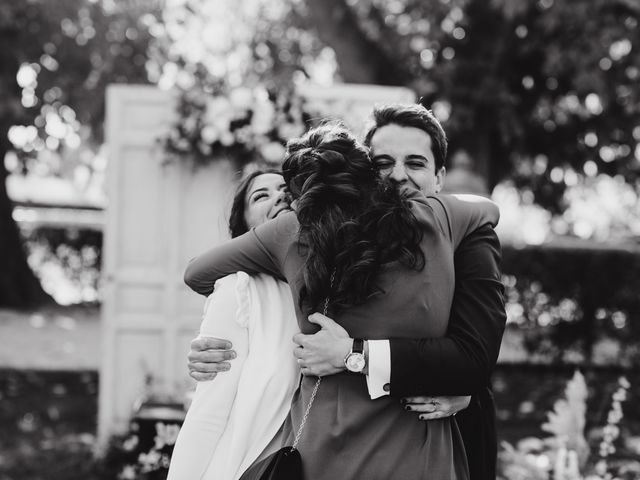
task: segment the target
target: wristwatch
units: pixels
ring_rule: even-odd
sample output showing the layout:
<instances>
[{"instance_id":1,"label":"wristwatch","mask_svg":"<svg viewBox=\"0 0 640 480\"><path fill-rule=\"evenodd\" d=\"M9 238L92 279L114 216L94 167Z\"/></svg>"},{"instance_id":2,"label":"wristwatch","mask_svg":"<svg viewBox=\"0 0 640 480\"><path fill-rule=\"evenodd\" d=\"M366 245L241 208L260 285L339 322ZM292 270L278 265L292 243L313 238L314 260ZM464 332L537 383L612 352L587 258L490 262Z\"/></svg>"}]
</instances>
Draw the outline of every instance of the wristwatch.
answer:
<instances>
[{"instance_id":1,"label":"wristwatch","mask_svg":"<svg viewBox=\"0 0 640 480\"><path fill-rule=\"evenodd\" d=\"M348 370L355 373L361 373L364 369L366 365L366 359L364 353L364 339L354 338L351 350L346 356L344 360L344 363L347 369Z\"/></svg>"}]
</instances>

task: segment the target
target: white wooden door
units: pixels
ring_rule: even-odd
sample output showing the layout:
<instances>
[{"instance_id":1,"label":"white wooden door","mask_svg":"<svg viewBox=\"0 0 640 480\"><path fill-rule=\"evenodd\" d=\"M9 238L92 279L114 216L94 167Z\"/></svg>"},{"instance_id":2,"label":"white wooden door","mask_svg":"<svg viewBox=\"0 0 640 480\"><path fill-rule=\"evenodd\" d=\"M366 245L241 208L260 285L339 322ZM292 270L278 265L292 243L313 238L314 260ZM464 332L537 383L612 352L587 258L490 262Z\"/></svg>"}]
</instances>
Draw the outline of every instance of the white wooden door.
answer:
<instances>
[{"instance_id":1,"label":"white wooden door","mask_svg":"<svg viewBox=\"0 0 640 480\"><path fill-rule=\"evenodd\" d=\"M111 433L123 431L130 417L134 401L142 395L147 375L151 375L158 390L169 394L184 391L187 385L186 358L189 342L199 326L203 300L184 287L182 276L188 258L227 237L225 213L233 186L233 173L228 162L219 162L209 167L195 169L183 161L166 164L166 155L156 141L173 119L174 98L170 93L147 86L111 86L107 93L106 140L109 148L108 199L104 245L104 295L102 319L103 364L100 372L99 437L104 441Z\"/></svg>"}]
</instances>

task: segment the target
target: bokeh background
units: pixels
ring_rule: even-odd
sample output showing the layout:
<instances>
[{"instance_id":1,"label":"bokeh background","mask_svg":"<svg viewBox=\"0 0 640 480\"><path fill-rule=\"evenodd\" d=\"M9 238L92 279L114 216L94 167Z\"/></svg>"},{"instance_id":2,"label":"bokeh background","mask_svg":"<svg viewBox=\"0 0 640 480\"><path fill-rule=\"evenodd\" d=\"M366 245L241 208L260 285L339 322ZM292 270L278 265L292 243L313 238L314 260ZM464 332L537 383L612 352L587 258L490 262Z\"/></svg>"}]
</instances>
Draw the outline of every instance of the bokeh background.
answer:
<instances>
[{"instance_id":1,"label":"bokeh background","mask_svg":"<svg viewBox=\"0 0 640 480\"><path fill-rule=\"evenodd\" d=\"M132 427L103 446L97 443L98 373L104 354L101 343L102 257L108 195L104 183L110 155L104 140L106 88L112 84L147 84L176 95L174 118L157 142L161 157L194 168L223 160L239 171L261 162L278 163L286 139L299 134L318 117L337 113L298 94L310 84L317 90L347 83L406 87L431 108L451 138L447 182L448 189L488 194L500 205L508 323L494 380L501 453L500 476L507 479L640 478L640 26L640 4L635 0L165 0L28 0L20 2L1 0L0 9L0 265L0 480L41 479L163 478L179 418L180 392L158 392L149 378L132 413ZM170 405L174 414L141 415L145 405Z\"/></svg>"}]
</instances>

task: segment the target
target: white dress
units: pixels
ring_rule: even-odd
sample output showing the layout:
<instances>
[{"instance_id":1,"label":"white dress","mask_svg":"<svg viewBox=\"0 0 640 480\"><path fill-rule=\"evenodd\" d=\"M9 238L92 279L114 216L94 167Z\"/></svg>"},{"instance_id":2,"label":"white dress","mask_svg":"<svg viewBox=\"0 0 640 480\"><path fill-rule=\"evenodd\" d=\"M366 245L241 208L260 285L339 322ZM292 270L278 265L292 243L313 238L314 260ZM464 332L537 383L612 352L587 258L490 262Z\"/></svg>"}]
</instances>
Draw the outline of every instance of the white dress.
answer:
<instances>
[{"instance_id":1,"label":"white dress","mask_svg":"<svg viewBox=\"0 0 640 480\"><path fill-rule=\"evenodd\" d=\"M289 412L292 396L298 383L300 374L293 355L292 337L298 330L290 289L287 284L267 275L250 276L242 272L217 280L214 292L207 299L200 335L227 339L231 341L238 357L230 361L231 371L219 373L213 381L198 382L193 400L175 444L167 480L235 480L259 457L275 451L280 445L274 440Z\"/></svg>"}]
</instances>

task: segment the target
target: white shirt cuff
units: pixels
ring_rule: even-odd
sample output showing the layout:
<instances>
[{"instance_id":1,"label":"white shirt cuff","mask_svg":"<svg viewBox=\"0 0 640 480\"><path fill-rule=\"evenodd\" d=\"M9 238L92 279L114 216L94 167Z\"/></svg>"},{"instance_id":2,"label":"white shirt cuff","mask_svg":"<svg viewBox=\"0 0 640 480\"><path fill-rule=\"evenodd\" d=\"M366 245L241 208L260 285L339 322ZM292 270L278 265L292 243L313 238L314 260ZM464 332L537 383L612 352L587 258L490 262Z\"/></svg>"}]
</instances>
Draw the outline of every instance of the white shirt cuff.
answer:
<instances>
[{"instance_id":1,"label":"white shirt cuff","mask_svg":"<svg viewBox=\"0 0 640 480\"><path fill-rule=\"evenodd\" d=\"M388 340L368 340L369 354L369 365L368 374L366 378L368 390L371 399L375 399L384 396L389 395L391 367L390 362L390 345Z\"/></svg>"}]
</instances>

